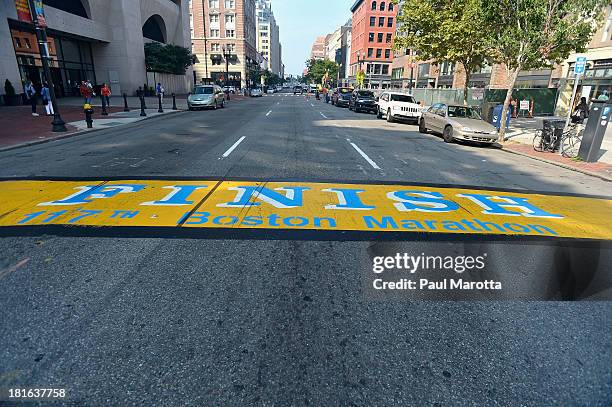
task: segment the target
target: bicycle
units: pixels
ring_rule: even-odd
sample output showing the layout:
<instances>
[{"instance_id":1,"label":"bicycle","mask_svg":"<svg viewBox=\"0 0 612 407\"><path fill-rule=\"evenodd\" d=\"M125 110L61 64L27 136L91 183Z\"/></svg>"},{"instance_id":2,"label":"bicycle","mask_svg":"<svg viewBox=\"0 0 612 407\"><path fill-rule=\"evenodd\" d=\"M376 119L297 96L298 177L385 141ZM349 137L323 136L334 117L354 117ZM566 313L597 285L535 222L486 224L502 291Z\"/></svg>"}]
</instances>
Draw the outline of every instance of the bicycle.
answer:
<instances>
[{"instance_id":1,"label":"bicycle","mask_svg":"<svg viewBox=\"0 0 612 407\"><path fill-rule=\"evenodd\" d=\"M561 153L564 157L573 159L578 157L578 154L583 135L584 126L580 124L572 124L568 130L569 131L564 132L561 144Z\"/></svg>"},{"instance_id":2,"label":"bicycle","mask_svg":"<svg viewBox=\"0 0 612 407\"><path fill-rule=\"evenodd\" d=\"M552 127L537 130L533 140L533 147L535 151L542 152L546 151L551 152L555 152L559 148L561 153L564 157L571 158L577 157L580 144L583 132L583 127L581 124L573 123L559 136L557 135Z\"/></svg>"},{"instance_id":3,"label":"bicycle","mask_svg":"<svg viewBox=\"0 0 612 407\"><path fill-rule=\"evenodd\" d=\"M550 152L554 152L556 149L558 137L555 133L554 128L547 128L543 129L539 129L537 130L533 140L533 147L535 151L542 152L546 151Z\"/></svg>"}]
</instances>

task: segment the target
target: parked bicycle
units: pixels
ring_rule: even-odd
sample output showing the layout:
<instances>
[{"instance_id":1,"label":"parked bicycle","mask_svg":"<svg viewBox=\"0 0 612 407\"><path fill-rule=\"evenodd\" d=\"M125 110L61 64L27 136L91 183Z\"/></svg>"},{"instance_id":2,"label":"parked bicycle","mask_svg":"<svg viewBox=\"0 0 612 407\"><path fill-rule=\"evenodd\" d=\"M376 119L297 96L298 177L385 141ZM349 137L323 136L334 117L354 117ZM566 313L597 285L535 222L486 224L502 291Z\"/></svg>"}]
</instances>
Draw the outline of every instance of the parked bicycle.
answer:
<instances>
[{"instance_id":1,"label":"parked bicycle","mask_svg":"<svg viewBox=\"0 0 612 407\"><path fill-rule=\"evenodd\" d=\"M559 148L561 153L564 157L571 158L575 158L578 156L578 152L582 138L584 126L581 124L573 123L559 136L553 127L545 127L547 128L537 130L533 140L533 147L535 151L542 152L556 152Z\"/></svg>"},{"instance_id":2,"label":"parked bicycle","mask_svg":"<svg viewBox=\"0 0 612 407\"><path fill-rule=\"evenodd\" d=\"M584 127L582 124L574 124L570 126L567 132L564 133L561 145L561 152L564 157L571 158L577 158L581 143L583 135Z\"/></svg>"}]
</instances>

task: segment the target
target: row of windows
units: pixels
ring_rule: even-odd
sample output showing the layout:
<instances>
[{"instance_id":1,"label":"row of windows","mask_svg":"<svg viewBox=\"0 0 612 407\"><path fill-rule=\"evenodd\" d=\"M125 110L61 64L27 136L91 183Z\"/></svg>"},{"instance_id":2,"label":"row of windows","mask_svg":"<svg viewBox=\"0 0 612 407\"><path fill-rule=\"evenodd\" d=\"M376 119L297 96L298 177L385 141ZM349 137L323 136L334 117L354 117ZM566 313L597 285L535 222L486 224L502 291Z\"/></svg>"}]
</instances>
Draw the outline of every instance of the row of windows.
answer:
<instances>
[{"instance_id":1,"label":"row of windows","mask_svg":"<svg viewBox=\"0 0 612 407\"><path fill-rule=\"evenodd\" d=\"M388 17L386 20L388 29L393 27L394 19L393 17ZM377 17L371 15L370 20L370 27L376 27ZM385 17L378 17L378 27L384 27L385 25Z\"/></svg>"},{"instance_id":2,"label":"row of windows","mask_svg":"<svg viewBox=\"0 0 612 407\"><path fill-rule=\"evenodd\" d=\"M220 36L220 30L218 29L210 29L210 37L215 38L219 38ZM225 32L225 37L228 38L235 38L235 30L231 29L226 29Z\"/></svg>"},{"instance_id":3,"label":"row of windows","mask_svg":"<svg viewBox=\"0 0 612 407\"><path fill-rule=\"evenodd\" d=\"M377 41L378 43L382 43L385 35L384 33L378 33L376 36L375 33L369 33L369 42L374 42L376 37L377 37ZM392 34L390 33L386 33L386 43L391 43L392 41Z\"/></svg>"},{"instance_id":4,"label":"row of windows","mask_svg":"<svg viewBox=\"0 0 612 407\"><path fill-rule=\"evenodd\" d=\"M31 49L32 47L29 38L23 38L23 42L22 43L22 38L16 37L14 37L15 44L15 48L24 48Z\"/></svg>"},{"instance_id":5,"label":"row of windows","mask_svg":"<svg viewBox=\"0 0 612 407\"><path fill-rule=\"evenodd\" d=\"M212 43L211 46L211 51L214 52L221 52L222 50L222 48L220 44L218 43ZM235 52L236 48L235 44L231 43L225 45L226 49L229 52Z\"/></svg>"},{"instance_id":6,"label":"row of windows","mask_svg":"<svg viewBox=\"0 0 612 407\"><path fill-rule=\"evenodd\" d=\"M386 5L385 1L381 1L378 10L381 11L385 11ZM371 9L372 11L376 11L377 9L377 3L376 1L372 1L371 5ZM393 2L389 2L388 7L388 11L392 11L394 10L394 6Z\"/></svg>"},{"instance_id":7,"label":"row of windows","mask_svg":"<svg viewBox=\"0 0 612 407\"><path fill-rule=\"evenodd\" d=\"M384 57L388 60L391 56L391 50L389 49L384 49ZM381 49L376 49L375 52L376 58L382 58L383 50ZM368 48L368 50L367 54L368 58L372 58L374 55L374 49L372 48Z\"/></svg>"},{"instance_id":8,"label":"row of windows","mask_svg":"<svg viewBox=\"0 0 612 407\"><path fill-rule=\"evenodd\" d=\"M210 14L209 19L210 23L219 23L220 19L220 18L219 14ZM235 15L231 14L232 15L225 15L225 23L227 24L231 24L235 22Z\"/></svg>"},{"instance_id":9,"label":"row of windows","mask_svg":"<svg viewBox=\"0 0 612 407\"><path fill-rule=\"evenodd\" d=\"M379 64L367 64L366 71L364 71L368 74L380 75L378 74L387 75L389 72L389 65Z\"/></svg>"},{"instance_id":10,"label":"row of windows","mask_svg":"<svg viewBox=\"0 0 612 407\"><path fill-rule=\"evenodd\" d=\"M226 9L231 8L231 9L235 8L235 0L225 0L224 4ZM209 0L209 8L214 9L218 9L219 7L219 0Z\"/></svg>"}]
</instances>

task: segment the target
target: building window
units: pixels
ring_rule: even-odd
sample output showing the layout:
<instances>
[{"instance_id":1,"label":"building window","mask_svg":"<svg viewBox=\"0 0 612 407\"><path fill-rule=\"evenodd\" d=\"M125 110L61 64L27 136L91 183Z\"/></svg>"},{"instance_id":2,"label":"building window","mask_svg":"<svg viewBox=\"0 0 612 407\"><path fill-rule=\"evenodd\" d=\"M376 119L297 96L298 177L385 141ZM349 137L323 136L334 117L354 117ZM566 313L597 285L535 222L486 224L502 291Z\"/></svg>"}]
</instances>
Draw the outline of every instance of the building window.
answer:
<instances>
[{"instance_id":1,"label":"building window","mask_svg":"<svg viewBox=\"0 0 612 407\"><path fill-rule=\"evenodd\" d=\"M392 41L392 35L391 33L387 33L386 36L386 43L391 43Z\"/></svg>"},{"instance_id":2,"label":"building window","mask_svg":"<svg viewBox=\"0 0 612 407\"><path fill-rule=\"evenodd\" d=\"M368 58L371 58L373 55L373 48L368 48Z\"/></svg>"},{"instance_id":3,"label":"building window","mask_svg":"<svg viewBox=\"0 0 612 407\"><path fill-rule=\"evenodd\" d=\"M375 1L373 1L371 5L371 10L374 11L377 9L377 2Z\"/></svg>"},{"instance_id":4,"label":"building window","mask_svg":"<svg viewBox=\"0 0 612 407\"><path fill-rule=\"evenodd\" d=\"M384 27L385 22L385 18L383 17L379 17L378 24L379 27Z\"/></svg>"},{"instance_id":5,"label":"building window","mask_svg":"<svg viewBox=\"0 0 612 407\"><path fill-rule=\"evenodd\" d=\"M227 29L225 35L228 38L234 38L235 36L235 30L229 29Z\"/></svg>"},{"instance_id":6,"label":"building window","mask_svg":"<svg viewBox=\"0 0 612 407\"><path fill-rule=\"evenodd\" d=\"M225 23L228 24L233 24L235 21L235 16L233 15L226 15L225 18Z\"/></svg>"},{"instance_id":7,"label":"building window","mask_svg":"<svg viewBox=\"0 0 612 407\"><path fill-rule=\"evenodd\" d=\"M375 34L373 33L369 33L369 42L374 42Z\"/></svg>"},{"instance_id":8,"label":"building window","mask_svg":"<svg viewBox=\"0 0 612 407\"><path fill-rule=\"evenodd\" d=\"M211 46L211 51L214 52L219 52L220 50L220 44L218 43L212 43Z\"/></svg>"},{"instance_id":9,"label":"building window","mask_svg":"<svg viewBox=\"0 0 612 407\"><path fill-rule=\"evenodd\" d=\"M228 52L235 52L236 46L235 48L235 44L231 43L226 45L228 46L226 47Z\"/></svg>"},{"instance_id":10,"label":"building window","mask_svg":"<svg viewBox=\"0 0 612 407\"><path fill-rule=\"evenodd\" d=\"M380 11L385 11L386 4L383 0L380 4Z\"/></svg>"},{"instance_id":11,"label":"building window","mask_svg":"<svg viewBox=\"0 0 612 407\"><path fill-rule=\"evenodd\" d=\"M394 4L391 2L390 2L388 7L388 11L394 11Z\"/></svg>"},{"instance_id":12,"label":"building window","mask_svg":"<svg viewBox=\"0 0 612 407\"><path fill-rule=\"evenodd\" d=\"M376 58L381 58L382 56L382 49L377 49L376 52Z\"/></svg>"},{"instance_id":13,"label":"building window","mask_svg":"<svg viewBox=\"0 0 612 407\"><path fill-rule=\"evenodd\" d=\"M389 66L387 65L383 65L382 68L382 74L384 75L388 75L389 71Z\"/></svg>"},{"instance_id":14,"label":"building window","mask_svg":"<svg viewBox=\"0 0 612 407\"><path fill-rule=\"evenodd\" d=\"M216 38L220 37L220 30L218 29L211 29L210 32L210 36L214 38Z\"/></svg>"},{"instance_id":15,"label":"building window","mask_svg":"<svg viewBox=\"0 0 612 407\"><path fill-rule=\"evenodd\" d=\"M209 8L214 9L218 9L219 7L219 0L209 0Z\"/></svg>"},{"instance_id":16,"label":"building window","mask_svg":"<svg viewBox=\"0 0 612 407\"><path fill-rule=\"evenodd\" d=\"M429 77L429 72L430 64L428 63L423 63L418 65L418 77L420 78L425 77Z\"/></svg>"},{"instance_id":17,"label":"building window","mask_svg":"<svg viewBox=\"0 0 612 407\"><path fill-rule=\"evenodd\" d=\"M385 49L385 58L388 59L390 58L390 49Z\"/></svg>"},{"instance_id":18,"label":"building window","mask_svg":"<svg viewBox=\"0 0 612 407\"><path fill-rule=\"evenodd\" d=\"M381 71L381 65L379 64L374 64L374 72L372 72L376 75L380 75Z\"/></svg>"},{"instance_id":19,"label":"building window","mask_svg":"<svg viewBox=\"0 0 612 407\"><path fill-rule=\"evenodd\" d=\"M372 16L370 18L370 26L373 27L376 25L376 17Z\"/></svg>"},{"instance_id":20,"label":"building window","mask_svg":"<svg viewBox=\"0 0 612 407\"><path fill-rule=\"evenodd\" d=\"M225 8L227 9L231 9L235 8L235 0L225 0Z\"/></svg>"},{"instance_id":21,"label":"building window","mask_svg":"<svg viewBox=\"0 0 612 407\"><path fill-rule=\"evenodd\" d=\"M14 38L15 40L16 48L22 48L22 44L21 43L20 38L16 37Z\"/></svg>"},{"instance_id":22,"label":"building window","mask_svg":"<svg viewBox=\"0 0 612 407\"><path fill-rule=\"evenodd\" d=\"M377 37L377 41L378 43L382 43L383 39L383 33L378 33Z\"/></svg>"},{"instance_id":23,"label":"building window","mask_svg":"<svg viewBox=\"0 0 612 407\"><path fill-rule=\"evenodd\" d=\"M394 20L393 17L389 17L387 23L387 27L391 28L392 26L393 28L393 24Z\"/></svg>"},{"instance_id":24,"label":"building window","mask_svg":"<svg viewBox=\"0 0 612 407\"><path fill-rule=\"evenodd\" d=\"M612 25L612 8L608 7L607 13L608 11L607 18L604 28L601 41L608 41L611 39L610 36L610 29Z\"/></svg>"},{"instance_id":25,"label":"building window","mask_svg":"<svg viewBox=\"0 0 612 407\"><path fill-rule=\"evenodd\" d=\"M211 14L209 17L210 23L219 23L219 15L217 14Z\"/></svg>"}]
</instances>

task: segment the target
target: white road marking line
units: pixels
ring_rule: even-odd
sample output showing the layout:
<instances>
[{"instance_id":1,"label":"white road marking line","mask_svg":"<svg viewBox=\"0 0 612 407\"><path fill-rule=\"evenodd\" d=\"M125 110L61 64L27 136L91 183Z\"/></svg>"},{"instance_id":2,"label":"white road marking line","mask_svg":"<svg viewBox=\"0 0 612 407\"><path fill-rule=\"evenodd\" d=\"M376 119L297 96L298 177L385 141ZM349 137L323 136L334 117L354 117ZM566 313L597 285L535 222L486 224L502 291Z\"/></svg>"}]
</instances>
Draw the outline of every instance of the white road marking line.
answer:
<instances>
[{"instance_id":1,"label":"white road marking line","mask_svg":"<svg viewBox=\"0 0 612 407\"><path fill-rule=\"evenodd\" d=\"M310 103L311 106L314 107L314 104Z\"/></svg>"},{"instance_id":2,"label":"white road marking line","mask_svg":"<svg viewBox=\"0 0 612 407\"><path fill-rule=\"evenodd\" d=\"M347 140L351 145L374 169L381 169L372 159L355 144L348 139Z\"/></svg>"},{"instance_id":3,"label":"white road marking line","mask_svg":"<svg viewBox=\"0 0 612 407\"><path fill-rule=\"evenodd\" d=\"M328 119L327 115L326 117L321 111L320 114L323 118Z\"/></svg>"},{"instance_id":4,"label":"white road marking line","mask_svg":"<svg viewBox=\"0 0 612 407\"><path fill-rule=\"evenodd\" d=\"M224 158L228 157L237 147L246 137L244 136L242 136L239 140L230 147L222 156Z\"/></svg>"},{"instance_id":5,"label":"white road marking line","mask_svg":"<svg viewBox=\"0 0 612 407\"><path fill-rule=\"evenodd\" d=\"M271 110L266 113L266 117L270 115L272 112L272 110Z\"/></svg>"}]
</instances>

